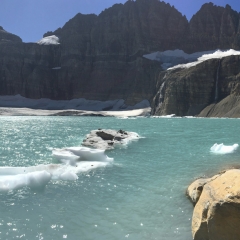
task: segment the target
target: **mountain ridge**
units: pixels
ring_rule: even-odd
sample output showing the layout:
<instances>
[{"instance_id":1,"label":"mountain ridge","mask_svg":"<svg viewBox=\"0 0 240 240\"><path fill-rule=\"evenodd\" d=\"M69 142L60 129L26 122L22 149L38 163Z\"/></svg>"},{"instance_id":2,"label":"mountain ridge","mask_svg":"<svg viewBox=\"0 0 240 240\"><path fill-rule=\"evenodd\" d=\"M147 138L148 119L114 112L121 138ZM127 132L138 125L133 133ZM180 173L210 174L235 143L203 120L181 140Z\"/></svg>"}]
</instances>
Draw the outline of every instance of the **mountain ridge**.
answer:
<instances>
[{"instance_id":1,"label":"mountain ridge","mask_svg":"<svg viewBox=\"0 0 240 240\"><path fill-rule=\"evenodd\" d=\"M218 7L211 3L204 4L189 22L178 10L169 4L156 0L137 0L135 1L128 1L124 4L115 4L111 8L103 10L99 15L91 14L85 15L80 13L71 19L62 27L52 32L45 33L44 37L55 35L59 38L60 44L44 46L34 43L23 43L19 41L0 41L0 95L7 95L20 94L24 97L33 98L44 98L68 100L75 98L83 98L102 101L118 99L124 99L128 105L134 105L146 98L153 106L156 94L159 90L159 85L165 75L160 63L143 58L143 55L158 51L181 49L188 53L217 49L240 49L240 14L232 9L229 5L225 7ZM190 108L192 100L182 96L185 100L181 102ZM208 61L209 69L215 69L215 61ZM153 114L162 114L170 111L161 109ZM196 84L199 88L193 90L197 92L202 90L203 85ZM174 114L187 114L188 110L184 110ZM187 91L185 95L192 96L195 94ZM199 105L204 106L208 103L204 101ZM173 89L167 89L170 93L174 94ZM213 88L212 83L206 83ZM197 76L202 73L193 73ZM229 72L229 77L234 73ZM207 94L212 94L212 90Z\"/></svg>"}]
</instances>

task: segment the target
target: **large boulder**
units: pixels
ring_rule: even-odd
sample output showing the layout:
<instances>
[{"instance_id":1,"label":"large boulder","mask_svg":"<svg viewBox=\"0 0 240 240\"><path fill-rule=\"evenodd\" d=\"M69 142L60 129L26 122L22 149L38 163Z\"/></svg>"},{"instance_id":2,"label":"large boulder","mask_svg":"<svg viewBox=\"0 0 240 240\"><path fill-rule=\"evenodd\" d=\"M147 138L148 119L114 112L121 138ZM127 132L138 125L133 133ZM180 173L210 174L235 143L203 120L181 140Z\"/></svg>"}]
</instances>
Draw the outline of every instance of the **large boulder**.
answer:
<instances>
[{"instance_id":1,"label":"large boulder","mask_svg":"<svg viewBox=\"0 0 240 240\"><path fill-rule=\"evenodd\" d=\"M217 175L209 179L205 179L197 180L189 186L187 193L194 204L196 203L193 214L192 221L192 232L194 240L236 240L240 239L240 169L232 169Z\"/></svg>"}]
</instances>

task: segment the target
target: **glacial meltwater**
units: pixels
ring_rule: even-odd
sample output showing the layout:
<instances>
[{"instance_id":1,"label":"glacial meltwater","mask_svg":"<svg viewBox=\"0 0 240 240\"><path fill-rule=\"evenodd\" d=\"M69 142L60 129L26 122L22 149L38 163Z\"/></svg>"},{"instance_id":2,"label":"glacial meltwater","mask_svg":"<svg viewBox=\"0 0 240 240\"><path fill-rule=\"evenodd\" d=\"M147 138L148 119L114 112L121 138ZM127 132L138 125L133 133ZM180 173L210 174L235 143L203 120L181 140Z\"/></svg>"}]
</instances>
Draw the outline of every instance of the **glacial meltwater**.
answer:
<instances>
[{"instance_id":1,"label":"glacial meltwater","mask_svg":"<svg viewBox=\"0 0 240 240\"><path fill-rule=\"evenodd\" d=\"M233 166L238 166L240 162L240 151L238 147L240 136L239 119L164 118L130 118L126 119L105 117L0 117L0 132L1 136L0 149L0 239L26 239L31 240L36 239L57 240L61 239L106 240L130 239L139 240L149 240L153 239L166 240L191 240L191 219L193 207L185 194L186 188L196 178L204 176L211 176L224 169ZM140 139L106 152L107 157L100 151L101 159L93 158L81 163L77 166L66 165L59 162L55 155L67 154L61 150L66 148L77 151L83 139L90 131L99 128L131 131L139 134ZM89 158L96 152L92 152L87 154Z\"/></svg>"}]
</instances>

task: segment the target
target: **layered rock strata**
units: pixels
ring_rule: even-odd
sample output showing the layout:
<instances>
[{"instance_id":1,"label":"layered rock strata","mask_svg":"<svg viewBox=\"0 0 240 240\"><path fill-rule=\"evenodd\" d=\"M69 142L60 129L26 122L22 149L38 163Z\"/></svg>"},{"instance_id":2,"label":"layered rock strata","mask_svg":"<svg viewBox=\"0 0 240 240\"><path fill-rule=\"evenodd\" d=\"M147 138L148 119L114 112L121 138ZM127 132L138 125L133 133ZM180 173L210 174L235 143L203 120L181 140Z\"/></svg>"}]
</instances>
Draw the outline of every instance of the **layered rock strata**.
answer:
<instances>
[{"instance_id":1,"label":"layered rock strata","mask_svg":"<svg viewBox=\"0 0 240 240\"><path fill-rule=\"evenodd\" d=\"M223 240L236 240L240 239L240 200L240 169L233 169L214 176L214 177L207 179L201 179L197 180L189 186L187 193L189 197L195 205L192 220L192 232L194 240L208 240L212 239Z\"/></svg>"},{"instance_id":2,"label":"layered rock strata","mask_svg":"<svg viewBox=\"0 0 240 240\"><path fill-rule=\"evenodd\" d=\"M165 86L163 84L164 74L159 63L145 59L141 56L156 51L162 51L170 49L182 49L188 53L205 50L212 50L218 48L231 48L240 49L239 35L240 31L240 16L228 4L225 8L215 6L210 3L204 5L193 17L190 21L173 7L157 0L137 0L135 1L128 1L124 4L116 4L110 8L105 10L98 16L92 14L86 15L78 14L61 28L53 32L46 33L44 37L55 35L59 40L59 44L42 45L31 43L22 43L20 38L7 32L0 28L0 57L0 95L13 95L20 94L25 97L32 98L68 99L79 98L104 101L118 99L124 99L128 105L133 105L145 99L154 104L156 114L174 113L178 115L197 114L206 106L212 103L213 94L212 90L215 83L217 61L209 61L193 69L169 72ZM232 66L228 68L226 77L234 79L235 75L231 75ZM228 88L220 92L232 92ZM222 94L219 100L224 99ZM159 101L163 107L160 108ZM237 81L233 81L236 86ZM153 103L153 98L157 105Z\"/></svg>"},{"instance_id":3,"label":"layered rock strata","mask_svg":"<svg viewBox=\"0 0 240 240\"><path fill-rule=\"evenodd\" d=\"M190 68L181 69L181 68L170 70L163 72L159 75L159 79L157 87L158 91L153 100L153 114L160 115L166 115L175 114L179 116L184 116L188 115L192 116L197 115L203 117L211 117L215 116L219 117L223 116L230 117L237 117L238 113L240 73L240 56L230 56L222 59L214 59L208 60Z\"/></svg>"}]
</instances>

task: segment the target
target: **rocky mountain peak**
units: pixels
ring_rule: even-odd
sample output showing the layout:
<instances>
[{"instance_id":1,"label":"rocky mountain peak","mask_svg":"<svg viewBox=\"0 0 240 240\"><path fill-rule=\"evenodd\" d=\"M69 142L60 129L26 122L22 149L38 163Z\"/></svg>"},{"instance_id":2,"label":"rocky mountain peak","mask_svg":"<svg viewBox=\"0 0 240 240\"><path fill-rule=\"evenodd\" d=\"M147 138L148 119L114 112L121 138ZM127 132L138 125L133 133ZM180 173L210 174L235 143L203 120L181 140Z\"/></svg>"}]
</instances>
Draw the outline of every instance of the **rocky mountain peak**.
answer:
<instances>
[{"instance_id":1,"label":"rocky mountain peak","mask_svg":"<svg viewBox=\"0 0 240 240\"><path fill-rule=\"evenodd\" d=\"M4 30L2 26L0 26L0 43L7 42L22 42L22 39L16 35L15 35Z\"/></svg>"},{"instance_id":2,"label":"rocky mountain peak","mask_svg":"<svg viewBox=\"0 0 240 240\"><path fill-rule=\"evenodd\" d=\"M60 99L84 98L94 100L104 100L124 99L127 104L134 105L144 99L151 101L158 90L156 86L161 85L160 94L166 88L170 95L179 89L184 93L185 89L184 84L176 86L175 90L162 82L163 75L161 65L158 61L152 61L143 58L143 55L159 51L181 49L187 53L213 50L218 48L223 49L240 49L240 15L229 6L219 7L211 3L204 4L189 22L174 6L159 0L130 0L122 4L116 4L97 15L93 14L78 14L71 19L62 27L52 32L47 32L43 37L59 38L59 44L50 44L46 45L36 44L13 44L8 48L4 47L0 48L0 88L0 94L7 95L20 94L26 97ZM189 88L199 89L208 87L208 94L203 98L200 90L198 99L196 96L197 90L189 95L188 91L183 95L181 114L187 113L185 96L193 96L197 101L193 103L201 106L208 103L215 85L213 79L219 65L219 61L211 61L202 65L206 66L211 65L208 78L204 77L204 81L198 77L199 72L207 72L205 68L196 67L191 70L180 71L183 77L170 75L178 79L184 79L189 78ZM0 39L13 39L13 35L0 28ZM225 92L221 95L221 99L229 93ZM174 106L179 106L180 100L179 98ZM14 41L21 41L16 35ZM233 60L238 64L238 58ZM199 86L197 82L204 82Z\"/></svg>"},{"instance_id":3,"label":"rocky mountain peak","mask_svg":"<svg viewBox=\"0 0 240 240\"><path fill-rule=\"evenodd\" d=\"M207 50L220 48L221 49L227 49L232 48L237 50L240 49L240 42L238 41L240 32L239 29L239 25L240 15L235 11L227 4L225 8L223 7L217 6L212 3L205 3L201 8L192 18L189 23L189 28L190 30L187 42L192 42L192 45L187 46L186 50L189 52L203 51Z\"/></svg>"}]
</instances>

